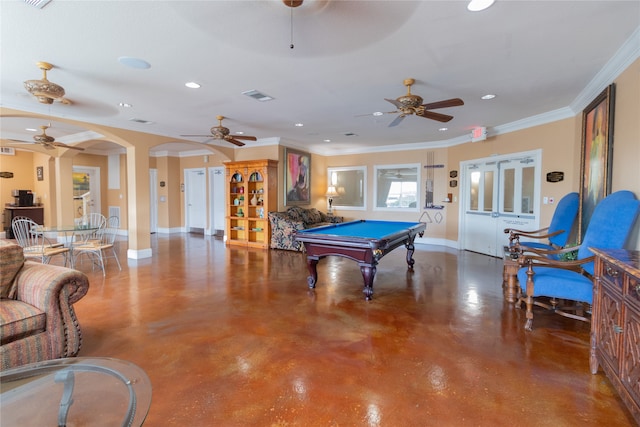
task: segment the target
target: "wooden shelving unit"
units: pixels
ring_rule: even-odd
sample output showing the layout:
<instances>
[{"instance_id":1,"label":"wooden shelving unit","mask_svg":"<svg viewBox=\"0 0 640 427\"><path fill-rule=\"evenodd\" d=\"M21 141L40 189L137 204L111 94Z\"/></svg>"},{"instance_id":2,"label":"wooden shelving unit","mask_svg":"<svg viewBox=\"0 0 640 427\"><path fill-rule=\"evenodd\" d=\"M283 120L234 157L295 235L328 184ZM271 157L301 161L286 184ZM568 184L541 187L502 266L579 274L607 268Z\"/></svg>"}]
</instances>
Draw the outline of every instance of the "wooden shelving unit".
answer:
<instances>
[{"instance_id":1,"label":"wooden shelving unit","mask_svg":"<svg viewBox=\"0 0 640 427\"><path fill-rule=\"evenodd\" d=\"M257 160L226 163L227 193L226 224L227 244L268 249L270 242L270 227L268 217L268 212L277 210L277 160Z\"/></svg>"}]
</instances>

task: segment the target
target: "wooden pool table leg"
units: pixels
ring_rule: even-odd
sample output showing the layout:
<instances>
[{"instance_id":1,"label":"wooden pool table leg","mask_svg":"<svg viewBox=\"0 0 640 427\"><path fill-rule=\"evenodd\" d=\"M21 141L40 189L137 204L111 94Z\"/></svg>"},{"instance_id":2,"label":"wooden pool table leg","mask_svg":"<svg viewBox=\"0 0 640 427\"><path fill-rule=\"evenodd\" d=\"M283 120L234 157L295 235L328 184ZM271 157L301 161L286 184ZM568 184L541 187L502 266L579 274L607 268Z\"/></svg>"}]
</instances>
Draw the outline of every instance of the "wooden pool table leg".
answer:
<instances>
[{"instance_id":1,"label":"wooden pool table leg","mask_svg":"<svg viewBox=\"0 0 640 427\"><path fill-rule=\"evenodd\" d=\"M309 289L314 289L317 282L317 268L318 258L307 257L307 265L309 273L309 275L307 279Z\"/></svg>"},{"instance_id":2,"label":"wooden pool table leg","mask_svg":"<svg viewBox=\"0 0 640 427\"><path fill-rule=\"evenodd\" d=\"M364 287L363 292L367 301L371 301L373 294L373 283L375 275L377 269L375 265L369 265L361 264L360 267L363 276L364 282Z\"/></svg>"},{"instance_id":3,"label":"wooden pool table leg","mask_svg":"<svg viewBox=\"0 0 640 427\"><path fill-rule=\"evenodd\" d=\"M413 268L415 261L413 258L413 256L415 249L414 243L414 239L409 239L405 244L405 245L407 249L406 261L410 270L413 270Z\"/></svg>"}]
</instances>

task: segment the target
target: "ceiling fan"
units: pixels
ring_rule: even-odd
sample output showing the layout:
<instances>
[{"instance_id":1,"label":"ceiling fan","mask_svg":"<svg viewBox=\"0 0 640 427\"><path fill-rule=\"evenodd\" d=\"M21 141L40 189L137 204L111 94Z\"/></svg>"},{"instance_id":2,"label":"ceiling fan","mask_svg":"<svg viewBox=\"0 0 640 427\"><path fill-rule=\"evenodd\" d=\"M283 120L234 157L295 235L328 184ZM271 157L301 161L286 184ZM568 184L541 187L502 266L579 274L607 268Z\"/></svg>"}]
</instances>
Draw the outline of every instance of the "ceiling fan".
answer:
<instances>
[{"instance_id":1,"label":"ceiling fan","mask_svg":"<svg viewBox=\"0 0 640 427\"><path fill-rule=\"evenodd\" d=\"M455 98L429 103L422 104L424 99L417 95L411 94L411 87L415 82L414 78L409 78L402 81L407 88L408 93L394 100L385 98L385 100L393 104L397 107L397 111L388 112L388 114L395 113L401 113L389 124L389 128L397 125L403 120L405 116L414 114L417 116L443 122L447 122L451 120L453 116L437 113L429 110L465 105L461 98Z\"/></svg>"},{"instance_id":2,"label":"ceiling fan","mask_svg":"<svg viewBox=\"0 0 640 427\"><path fill-rule=\"evenodd\" d=\"M41 80L25 80L24 85L25 89L31 94L37 98L40 103L51 104L55 101L59 101L64 104L70 104L71 102L65 98L64 99L65 92L64 88L57 84L49 81L47 78L47 72L53 68L52 64L45 62L37 62L36 64L43 72L43 76Z\"/></svg>"},{"instance_id":3,"label":"ceiling fan","mask_svg":"<svg viewBox=\"0 0 640 427\"><path fill-rule=\"evenodd\" d=\"M39 127L42 129L42 133L38 135L34 135L33 138L34 142L21 140L10 140L17 143L28 144L39 144L43 145L45 149L52 150L58 148L62 148L73 149L83 151L84 148L68 145L61 142L56 142L54 137L46 134L46 129L50 128L50 125L44 125Z\"/></svg>"},{"instance_id":4,"label":"ceiling fan","mask_svg":"<svg viewBox=\"0 0 640 427\"><path fill-rule=\"evenodd\" d=\"M226 117L219 115L215 117L219 122L219 126L215 126L210 129L211 135L180 135L186 137L207 137L212 138L215 140L223 140L229 142L236 145L240 147L245 145L241 140L257 141L257 138L253 136L231 135L229 129L223 126L222 125L222 120Z\"/></svg>"}]
</instances>

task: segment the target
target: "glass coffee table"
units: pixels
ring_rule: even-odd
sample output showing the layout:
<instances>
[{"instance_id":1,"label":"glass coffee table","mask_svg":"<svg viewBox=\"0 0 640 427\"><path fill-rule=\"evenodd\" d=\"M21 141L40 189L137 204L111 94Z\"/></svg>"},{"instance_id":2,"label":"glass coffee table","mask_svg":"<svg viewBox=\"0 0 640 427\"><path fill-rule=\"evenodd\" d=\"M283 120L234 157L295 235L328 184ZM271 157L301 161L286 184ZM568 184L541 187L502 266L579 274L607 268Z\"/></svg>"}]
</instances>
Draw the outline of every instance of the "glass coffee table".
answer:
<instances>
[{"instance_id":1,"label":"glass coffee table","mask_svg":"<svg viewBox=\"0 0 640 427\"><path fill-rule=\"evenodd\" d=\"M122 360L107 358L66 358L35 363L0 372L0 409L2 427L35 425L46 426L138 426L142 425L148 413L151 401L151 383L146 373L135 364Z\"/></svg>"}]
</instances>

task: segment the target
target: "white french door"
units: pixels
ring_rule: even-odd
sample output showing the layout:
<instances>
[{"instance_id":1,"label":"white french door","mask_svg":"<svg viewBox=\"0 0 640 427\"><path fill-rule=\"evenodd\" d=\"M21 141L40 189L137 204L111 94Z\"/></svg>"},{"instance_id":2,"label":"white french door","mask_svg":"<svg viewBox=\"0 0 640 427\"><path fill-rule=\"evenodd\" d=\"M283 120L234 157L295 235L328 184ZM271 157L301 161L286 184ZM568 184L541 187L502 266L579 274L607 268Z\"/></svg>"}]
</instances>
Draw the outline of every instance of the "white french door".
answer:
<instances>
[{"instance_id":1,"label":"white french door","mask_svg":"<svg viewBox=\"0 0 640 427\"><path fill-rule=\"evenodd\" d=\"M509 228L532 230L539 228L541 150L532 152L518 153L505 156L498 156L461 163L461 219L460 236L463 249L494 256L502 256L502 247L509 242L503 230Z\"/></svg>"}]
</instances>

